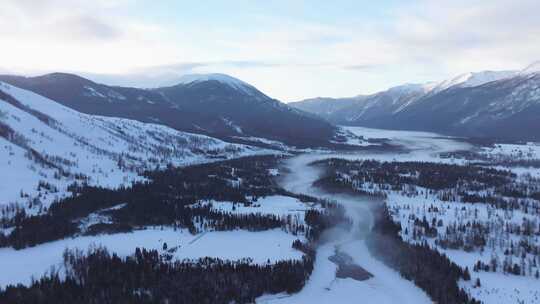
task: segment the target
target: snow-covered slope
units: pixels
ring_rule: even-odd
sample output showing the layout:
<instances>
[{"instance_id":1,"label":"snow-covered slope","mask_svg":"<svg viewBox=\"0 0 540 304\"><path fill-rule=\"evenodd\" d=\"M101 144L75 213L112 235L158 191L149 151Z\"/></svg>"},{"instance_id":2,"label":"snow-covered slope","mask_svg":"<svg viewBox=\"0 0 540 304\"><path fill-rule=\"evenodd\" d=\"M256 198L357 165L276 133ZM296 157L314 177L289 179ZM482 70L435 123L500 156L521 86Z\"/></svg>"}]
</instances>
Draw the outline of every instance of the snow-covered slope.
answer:
<instances>
[{"instance_id":1,"label":"snow-covered slope","mask_svg":"<svg viewBox=\"0 0 540 304\"><path fill-rule=\"evenodd\" d=\"M355 96L357 97L343 98L339 98L319 97L307 99L301 101L291 102L287 104L290 106L299 109L303 111L326 117L339 110L345 108L352 106L361 101L366 96Z\"/></svg>"},{"instance_id":2,"label":"snow-covered slope","mask_svg":"<svg viewBox=\"0 0 540 304\"><path fill-rule=\"evenodd\" d=\"M471 72L462 74L450 79L445 80L441 82L434 86L430 92L436 92L444 90L454 86L461 87L473 87L482 85L491 82L515 76L518 73L515 71L484 71L480 72Z\"/></svg>"},{"instance_id":3,"label":"snow-covered slope","mask_svg":"<svg viewBox=\"0 0 540 304\"><path fill-rule=\"evenodd\" d=\"M211 137L181 132L162 125L143 123L133 120L89 115L80 113L34 93L0 82L0 181L0 205L18 202L31 203L35 210L57 198L67 194L67 186L75 181L108 187L117 187L142 178L141 173L145 170L165 167L169 164L183 165L264 152L264 150L244 145L227 143Z\"/></svg>"},{"instance_id":4,"label":"snow-covered slope","mask_svg":"<svg viewBox=\"0 0 540 304\"><path fill-rule=\"evenodd\" d=\"M291 105L306 111L314 113L319 115L332 117L331 121L338 119L349 121L368 119L373 116L397 113L403 110L425 96L432 95L450 88L457 87L462 88L479 86L491 82L512 77L518 74L516 71L483 71L465 73L449 79L439 82L430 82L418 84L410 83L392 87L386 90L370 95L361 95L357 97L332 99L334 98L325 98L309 99L299 102L291 103ZM324 107L324 111L318 110Z\"/></svg>"},{"instance_id":5,"label":"snow-covered slope","mask_svg":"<svg viewBox=\"0 0 540 304\"><path fill-rule=\"evenodd\" d=\"M540 61L536 61L528 66L526 68L519 72L520 75L527 75L540 73Z\"/></svg>"},{"instance_id":6,"label":"snow-covered slope","mask_svg":"<svg viewBox=\"0 0 540 304\"><path fill-rule=\"evenodd\" d=\"M343 119L348 122L352 122L360 120L367 120L376 119L382 115L386 115L389 113L395 113L399 112L413 104L427 94L432 89L433 85L432 83L427 83L425 84L408 84L397 86L381 92L367 96L365 96L352 106L342 108L331 115L332 119L329 120L333 121L336 119Z\"/></svg>"},{"instance_id":7,"label":"snow-covered slope","mask_svg":"<svg viewBox=\"0 0 540 304\"><path fill-rule=\"evenodd\" d=\"M225 74L217 73L213 73L209 74L190 74L184 75L178 80L178 84L187 84L200 82L213 81L217 81L224 84L236 89L241 90L245 92L248 88L252 89L254 87L247 83L234 77Z\"/></svg>"},{"instance_id":8,"label":"snow-covered slope","mask_svg":"<svg viewBox=\"0 0 540 304\"><path fill-rule=\"evenodd\" d=\"M369 95L359 95L354 97L340 98L319 97L290 103L288 104L304 111L319 115L332 121L343 119L351 121L361 117L367 117L377 115L388 112L395 112L400 110L421 97L433 89L438 84L430 82L422 84L406 84L392 87L384 91Z\"/></svg>"},{"instance_id":9,"label":"snow-covered slope","mask_svg":"<svg viewBox=\"0 0 540 304\"><path fill-rule=\"evenodd\" d=\"M487 71L466 73L438 83L408 84L392 88L363 98L345 106L329 106L321 102L315 104L310 101L295 103L291 105L322 116L332 123L376 128L427 131L470 137L488 137L515 140L540 140L540 133L531 131L540 128L540 63L536 62L522 71ZM343 99L326 99L329 103L344 105Z\"/></svg>"},{"instance_id":10,"label":"snow-covered slope","mask_svg":"<svg viewBox=\"0 0 540 304\"><path fill-rule=\"evenodd\" d=\"M313 115L288 106L266 95L253 86L233 77L223 74L189 75L182 78L179 83L172 86L148 89L112 86L91 81L77 75L62 73L53 73L35 77L26 77L10 75L0 75L0 81L41 95L77 111L87 114L133 119L147 123L158 123L177 130L206 135L237 143L246 143L245 138L255 137L279 142L300 148L327 146L335 139L337 128ZM258 145L253 142L249 145Z\"/></svg>"}]
</instances>

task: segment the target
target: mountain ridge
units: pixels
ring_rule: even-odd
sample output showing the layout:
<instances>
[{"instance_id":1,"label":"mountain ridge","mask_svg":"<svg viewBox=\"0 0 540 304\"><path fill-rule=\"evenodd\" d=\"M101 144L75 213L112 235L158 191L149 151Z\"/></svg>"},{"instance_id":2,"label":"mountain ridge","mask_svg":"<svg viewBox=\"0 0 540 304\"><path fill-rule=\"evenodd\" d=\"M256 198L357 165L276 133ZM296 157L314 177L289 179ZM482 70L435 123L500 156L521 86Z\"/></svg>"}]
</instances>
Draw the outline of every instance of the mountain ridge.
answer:
<instances>
[{"instance_id":1,"label":"mountain ridge","mask_svg":"<svg viewBox=\"0 0 540 304\"><path fill-rule=\"evenodd\" d=\"M248 139L254 137L283 142L288 145L302 148L306 147L327 146L336 138L338 129L333 125L314 115L286 105L264 94L254 87L240 80L224 74L215 74L188 76L179 83L173 86L150 89L114 86L97 83L77 75L65 73L52 73L35 77L27 77L7 75L0 75L0 81L37 93L83 113L133 119L143 122L159 123L181 131L192 132L217 137L228 141L245 142L238 137Z\"/></svg>"},{"instance_id":2,"label":"mountain ridge","mask_svg":"<svg viewBox=\"0 0 540 304\"><path fill-rule=\"evenodd\" d=\"M521 71L489 71L466 73L435 84L431 83L399 86L367 96L338 99L310 99L289 104L318 115L335 124L390 129L428 131L460 136L487 137L508 140L540 140L540 133L532 131L540 129L540 73L536 71L537 63Z\"/></svg>"}]
</instances>

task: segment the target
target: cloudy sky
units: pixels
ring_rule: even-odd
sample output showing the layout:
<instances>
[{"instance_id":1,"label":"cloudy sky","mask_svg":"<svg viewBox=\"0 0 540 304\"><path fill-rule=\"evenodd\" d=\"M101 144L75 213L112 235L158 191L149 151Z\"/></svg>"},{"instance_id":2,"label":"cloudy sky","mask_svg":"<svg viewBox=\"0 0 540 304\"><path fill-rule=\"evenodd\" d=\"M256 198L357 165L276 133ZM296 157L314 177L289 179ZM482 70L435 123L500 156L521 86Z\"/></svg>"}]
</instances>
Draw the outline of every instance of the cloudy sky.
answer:
<instances>
[{"instance_id":1,"label":"cloudy sky","mask_svg":"<svg viewBox=\"0 0 540 304\"><path fill-rule=\"evenodd\" d=\"M268 1L248 0L183 1L175 0L1 0L0 19L0 72L33 75L54 71L77 72L101 82L148 87L172 83L182 74L216 72L227 73L253 84L269 95L284 101L292 101L315 96L350 96L375 92L397 84L441 80L467 71L520 69L540 58L540 0L482 0L427 1L296 0Z\"/></svg>"}]
</instances>

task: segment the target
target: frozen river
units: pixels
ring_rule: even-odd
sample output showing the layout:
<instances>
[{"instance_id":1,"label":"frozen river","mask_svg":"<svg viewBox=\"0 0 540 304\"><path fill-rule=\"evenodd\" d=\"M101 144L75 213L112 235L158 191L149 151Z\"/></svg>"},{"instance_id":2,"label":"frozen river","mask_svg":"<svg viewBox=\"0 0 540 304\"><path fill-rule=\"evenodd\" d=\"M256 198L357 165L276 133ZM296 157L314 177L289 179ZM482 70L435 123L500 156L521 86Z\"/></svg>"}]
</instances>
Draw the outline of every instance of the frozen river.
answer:
<instances>
[{"instance_id":1,"label":"frozen river","mask_svg":"<svg viewBox=\"0 0 540 304\"><path fill-rule=\"evenodd\" d=\"M364 239L373 223L373 219L369 207L373 202L366 198L356 196L331 194L315 188L311 185L322 175L321 168L309 166L310 162L335 157L349 159L368 159L408 161L419 160L442 160L437 157L437 153L469 149L470 145L432 133L399 131L390 131L361 128L347 128L351 131L368 138L387 138L393 144L403 145L409 151L402 153L368 152L309 154L303 154L292 158L286 161L285 166L288 171L280 182L282 187L294 193L306 194L335 201L346 207L346 213L353 221L353 229L349 231L332 231L327 236L330 241L318 248L314 271L306 285L300 293L292 295L267 296L260 298L259 303L376 303L380 304L389 303L431 303L429 297L411 282L404 279L395 271L387 267L372 256L367 249ZM336 265L327 259L333 254L336 247L351 256L356 263L374 275L374 277L365 281L358 281L351 279L335 279Z\"/></svg>"}]
</instances>

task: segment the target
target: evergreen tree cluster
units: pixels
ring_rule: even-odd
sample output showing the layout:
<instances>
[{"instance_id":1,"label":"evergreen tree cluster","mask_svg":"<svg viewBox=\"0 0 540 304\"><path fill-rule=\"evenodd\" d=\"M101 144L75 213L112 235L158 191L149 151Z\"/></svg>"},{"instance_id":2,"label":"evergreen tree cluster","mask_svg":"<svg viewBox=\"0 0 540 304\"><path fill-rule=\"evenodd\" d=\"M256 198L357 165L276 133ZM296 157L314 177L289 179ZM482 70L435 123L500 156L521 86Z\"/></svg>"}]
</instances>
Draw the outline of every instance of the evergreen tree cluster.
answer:
<instances>
[{"instance_id":1,"label":"evergreen tree cluster","mask_svg":"<svg viewBox=\"0 0 540 304\"><path fill-rule=\"evenodd\" d=\"M373 160L351 161L340 159L330 159L316 162L315 164L324 165L332 172L346 172L353 179L362 183L379 184L384 184L394 186L398 186L406 184L414 185L434 190L452 189L462 184L477 185L484 185L484 187L495 187L510 184L516 175L508 171L493 169L480 166L445 164L441 163L425 162L384 162Z\"/></svg>"},{"instance_id":2,"label":"evergreen tree cluster","mask_svg":"<svg viewBox=\"0 0 540 304\"><path fill-rule=\"evenodd\" d=\"M108 189L84 185L70 185L73 196L54 202L44 214L28 216L22 210L3 225L15 228L7 237L0 233L0 247L11 246L18 249L83 233L88 234L122 232L150 225L167 225L186 228L195 233L203 229L220 230L245 229L255 231L294 226L290 219L284 219L277 216L256 214L242 215L219 211L203 206L196 207L195 203L213 200L220 201L227 201L249 205L257 201L259 197L271 195L284 195L293 196L303 200L316 200L308 197L294 195L277 186L267 171L271 168L276 168L280 157L268 156L257 156L236 160L232 160L180 168L170 167L161 171L146 172L147 181L139 182L130 187L122 187L118 189ZM113 220L112 224L99 223L85 231L80 231L78 221L91 214L120 204L125 204L122 208L105 211ZM307 227L296 227L297 232Z\"/></svg>"},{"instance_id":3,"label":"evergreen tree cluster","mask_svg":"<svg viewBox=\"0 0 540 304\"><path fill-rule=\"evenodd\" d=\"M367 242L368 248L372 254L383 262L388 266L396 270L406 279L412 281L429 295L434 302L442 304L469 303L478 303L477 301L469 297L465 291L458 286L458 281L462 279L466 280L470 280L470 274L451 261L447 257L432 249L426 244L410 244L403 241L399 235L401 228L398 224L394 223L386 207L381 206L374 211L377 213L375 225L373 229L373 233L368 236Z\"/></svg>"},{"instance_id":4,"label":"evergreen tree cluster","mask_svg":"<svg viewBox=\"0 0 540 304\"><path fill-rule=\"evenodd\" d=\"M266 293L294 293L301 289L313 270L313 257L306 255L300 260L292 260L280 261L274 264L257 265L246 261L231 262L213 258L205 258L194 261L184 261L168 262L155 250L137 249L133 256L122 258L110 253L105 248L99 248L87 254L75 251L65 251L64 256L64 267L68 270L65 278L61 278L60 273L54 273L35 281L28 287L21 285L8 287L4 290L0 290L0 303L38 304L43 303L67 304L76 303L237 303L253 303L256 298Z\"/></svg>"}]
</instances>

